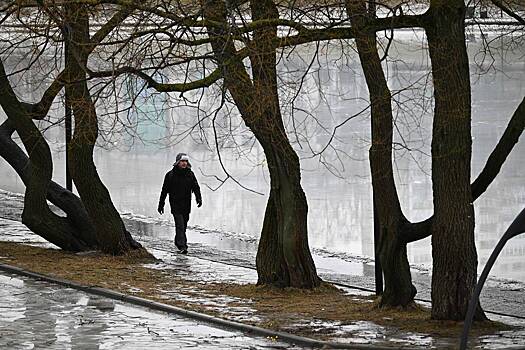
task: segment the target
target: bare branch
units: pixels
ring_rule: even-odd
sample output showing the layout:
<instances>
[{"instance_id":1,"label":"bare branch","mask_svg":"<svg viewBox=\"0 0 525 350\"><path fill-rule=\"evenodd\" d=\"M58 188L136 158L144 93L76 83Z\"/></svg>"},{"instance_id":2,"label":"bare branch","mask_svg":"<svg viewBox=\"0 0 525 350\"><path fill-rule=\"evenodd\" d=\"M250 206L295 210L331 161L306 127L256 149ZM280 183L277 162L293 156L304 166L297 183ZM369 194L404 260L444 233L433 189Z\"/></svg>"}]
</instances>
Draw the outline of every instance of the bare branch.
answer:
<instances>
[{"instance_id":1,"label":"bare branch","mask_svg":"<svg viewBox=\"0 0 525 350\"><path fill-rule=\"evenodd\" d=\"M509 8L503 4L500 0L491 0L492 3L499 8L508 15L513 18L517 20L520 24L525 25L525 19L517 14Z\"/></svg>"},{"instance_id":2,"label":"bare branch","mask_svg":"<svg viewBox=\"0 0 525 350\"><path fill-rule=\"evenodd\" d=\"M109 21L102 26L90 39L91 43L88 48L89 52L92 52L95 48L98 45L117 27L134 11L133 7L125 6L118 11L111 17Z\"/></svg>"},{"instance_id":3,"label":"bare branch","mask_svg":"<svg viewBox=\"0 0 525 350\"><path fill-rule=\"evenodd\" d=\"M122 67L115 70L101 71L96 72L88 70L89 75L93 78L108 77L113 77L127 73L136 75L148 83L148 88L153 88L159 92L179 92L183 93L192 90L208 87L223 77L220 69L215 69L211 74L204 78L190 82L182 83L160 83L155 80L149 75L143 72L142 70L127 66L126 67Z\"/></svg>"},{"instance_id":4,"label":"bare branch","mask_svg":"<svg viewBox=\"0 0 525 350\"><path fill-rule=\"evenodd\" d=\"M472 192L473 200L475 200L483 194L498 174L505 161L515 145L516 145L525 128L525 97L515 111L498 143L490 155L483 169L472 185Z\"/></svg>"}]
</instances>

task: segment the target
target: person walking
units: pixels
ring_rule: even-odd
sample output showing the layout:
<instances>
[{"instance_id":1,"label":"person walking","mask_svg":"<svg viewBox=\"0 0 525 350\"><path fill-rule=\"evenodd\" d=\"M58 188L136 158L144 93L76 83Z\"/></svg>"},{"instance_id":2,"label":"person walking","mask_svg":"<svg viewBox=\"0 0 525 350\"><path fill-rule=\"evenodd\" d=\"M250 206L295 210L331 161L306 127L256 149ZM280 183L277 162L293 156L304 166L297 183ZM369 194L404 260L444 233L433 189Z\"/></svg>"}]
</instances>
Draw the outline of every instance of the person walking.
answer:
<instances>
[{"instance_id":1,"label":"person walking","mask_svg":"<svg viewBox=\"0 0 525 350\"><path fill-rule=\"evenodd\" d=\"M187 254L188 247L186 233L187 224L191 210L191 193L194 192L198 208L202 206L202 199L199 184L194 174L191 170L191 166L188 155L184 153L179 153L176 157L176 161L170 171L165 175L158 207L158 212L162 215L164 211L165 200L168 194L171 211L175 221L175 228L176 232L174 242L180 253Z\"/></svg>"}]
</instances>

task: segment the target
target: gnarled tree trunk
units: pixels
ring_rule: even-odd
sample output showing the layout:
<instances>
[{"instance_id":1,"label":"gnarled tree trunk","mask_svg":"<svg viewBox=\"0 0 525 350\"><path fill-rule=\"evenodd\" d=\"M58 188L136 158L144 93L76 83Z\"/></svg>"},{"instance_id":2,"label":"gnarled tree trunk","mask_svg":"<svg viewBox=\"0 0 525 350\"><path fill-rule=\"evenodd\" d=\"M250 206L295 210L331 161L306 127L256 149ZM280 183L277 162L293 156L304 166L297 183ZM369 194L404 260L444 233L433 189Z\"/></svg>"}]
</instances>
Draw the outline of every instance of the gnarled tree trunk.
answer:
<instances>
[{"instance_id":1,"label":"gnarled tree trunk","mask_svg":"<svg viewBox=\"0 0 525 350\"><path fill-rule=\"evenodd\" d=\"M276 36L276 27L268 27L254 31L254 39L249 45L253 78L252 82L243 64L236 56L236 50L232 42L226 38L227 16L226 9L223 2L218 0L204 0L202 4L205 18L222 24L223 28L212 26L208 26L208 34L213 37L212 44L213 50L218 63L222 68L226 86L233 98L246 124L252 131L263 148L268 164L271 182L270 194L266 210L257 256L258 283L286 287L312 288L321 284L308 247L307 226L307 204L305 195L300 183L300 169L299 160L286 135L281 115L277 90L275 47L272 41ZM273 0L250 1L253 20L279 17Z\"/></svg>"},{"instance_id":2,"label":"gnarled tree trunk","mask_svg":"<svg viewBox=\"0 0 525 350\"><path fill-rule=\"evenodd\" d=\"M0 126L0 154L17 172L26 186L26 191L22 221L35 233L65 250L76 251L94 250L100 248L95 222L100 225L98 221L92 219L81 200L74 194L51 181L52 161L49 148L42 134L31 119L44 119L56 96L60 92L64 85L65 72L61 72L46 90L39 102L32 104L21 102L17 99L5 72L2 62L0 60L0 103L9 119ZM110 20L99 29L89 42L75 42L84 48L83 53L85 57L120 23L128 16L132 9L124 6L116 12ZM14 131L19 134L29 154L29 158L11 138ZM45 198L57 206L66 213L67 217L58 216L51 211ZM134 241L126 230L123 235L125 240L131 247L141 248L140 244ZM140 249L139 254L146 257L151 255ZM87 22L87 15L83 18ZM80 168L79 174L84 171Z\"/></svg>"},{"instance_id":3,"label":"gnarled tree trunk","mask_svg":"<svg viewBox=\"0 0 525 350\"><path fill-rule=\"evenodd\" d=\"M60 186L56 182L51 181L48 188L47 199L63 211L67 215L67 219L71 225L76 229L71 233L70 239L79 240L83 244L69 244L62 246L57 241L53 242L61 248L66 249L70 246L76 246L80 247L85 246L85 249L98 249L98 245L96 240L94 227L81 201L76 195ZM0 127L0 156L9 163L12 168L16 171L26 186L30 183L29 168L29 159L23 151L11 138L12 134L15 130L9 118ZM49 237L48 233L44 237Z\"/></svg>"},{"instance_id":4,"label":"gnarled tree trunk","mask_svg":"<svg viewBox=\"0 0 525 350\"><path fill-rule=\"evenodd\" d=\"M259 138L267 157L271 181L270 196L268 202L256 259L258 275L258 284L269 284L284 287L312 288L319 285L320 281L308 247L307 230L307 200L300 184L300 167L297 155L289 143L283 129L280 129L280 136L271 138L271 140Z\"/></svg>"},{"instance_id":5,"label":"gnarled tree trunk","mask_svg":"<svg viewBox=\"0 0 525 350\"><path fill-rule=\"evenodd\" d=\"M29 112L21 102L17 99L8 79L2 62L0 62L0 102L9 120L2 125L3 138L2 153L7 151L14 143L5 142L9 139L15 128L30 156L23 166L26 189L24 200L24 207L22 215L22 221L31 231L62 248L71 251L80 251L92 249L95 242L82 234L78 234L77 228L66 218L58 216L50 210L46 200L52 176L52 159L49 146L40 132L29 116ZM12 159L20 167L21 159Z\"/></svg>"}]
</instances>

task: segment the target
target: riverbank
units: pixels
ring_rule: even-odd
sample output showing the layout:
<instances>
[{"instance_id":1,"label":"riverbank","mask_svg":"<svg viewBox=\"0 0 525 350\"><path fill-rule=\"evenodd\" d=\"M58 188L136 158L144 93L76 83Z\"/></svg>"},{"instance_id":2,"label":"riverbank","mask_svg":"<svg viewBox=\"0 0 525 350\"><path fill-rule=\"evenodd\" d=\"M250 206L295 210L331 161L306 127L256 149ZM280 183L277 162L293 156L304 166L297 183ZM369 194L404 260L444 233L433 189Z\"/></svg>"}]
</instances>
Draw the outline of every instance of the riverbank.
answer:
<instances>
[{"instance_id":1,"label":"riverbank","mask_svg":"<svg viewBox=\"0 0 525 350\"><path fill-rule=\"evenodd\" d=\"M39 247L21 243L0 242L0 263L7 264L84 285L100 287L229 320L324 341L363 344L373 344L379 346L429 346L442 348L454 347L462 327L462 322L440 322L431 320L428 307L418 303L406 310L395 309L378 309L376 297L368 293L360 293L326 283L314 290L282 289L255 286L255 275L249 270L211 262L204 263L197 257L163 253L154 249L151 251L159 258L156 262L136 260L132 257L114 257L98 255L78 255L47 247ZM483 348L492 348L491 342L498 338L499 345L503 339L509 345L520 344L519 334L525 335L525 328L517 323L484 322L476 325L471 334L474 344Z\"/></svg>"},{"instance_id":2,"label":"riverbank","mask_svg":"<svg viewBox=\"0 0 525 350\"><path fill-rule=\"evenodd\" d=\"M321 289L310 292L291 290L277 290L256 287L257 276L254 265L257 242L247 235L189 227L190 253L187 257L176 254L172 244L173 228L170 223L142 216L124 215L127 228L159 261L147 262L124 258L70 254L54 249L52 245L32 233L19 221L23 202L23 195L0 191L0 250L1 262L44 274L66 279L90 286L98 286L231 320L315 338L320 340L377 345L419 346L445 348L457 344L461 323L440 324L429 320L430 270L413 270L413 282L418 290L417 303L408 313L397 310L376 310L377 301L373 295L374 277L368 270L373 271L372 261L347 255L341 256L324 250L314 249L313 255L319 274L323 280L340 286L325 284ZM497 348L525 343L525 296L523 284L517 281L499 280L492 278L482 293L481 303L491 320L498 322L478 329L472 343L482 348Z\"/></svg>"}]
</instances>

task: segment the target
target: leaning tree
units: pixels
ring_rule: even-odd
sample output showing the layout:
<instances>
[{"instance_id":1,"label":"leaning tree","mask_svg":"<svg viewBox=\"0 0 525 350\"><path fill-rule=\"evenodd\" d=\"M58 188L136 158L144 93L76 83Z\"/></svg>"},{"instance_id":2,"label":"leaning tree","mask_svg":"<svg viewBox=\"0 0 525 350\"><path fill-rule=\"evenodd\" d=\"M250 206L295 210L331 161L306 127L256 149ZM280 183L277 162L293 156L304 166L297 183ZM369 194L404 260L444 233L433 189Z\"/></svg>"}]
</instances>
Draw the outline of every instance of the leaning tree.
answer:
<instances>
[{"instance_id":1,"label":"leaning tree","mask_svg":"<svg viewBox=\"0 0 525 350\"><path fill-rule=\"evenodd\" d=\"M17 172L26 186L22 222L32 231L65 250L80 251L97 249L110 254L124 254L132 251L143 256L150 256L130 235L113 205L108 192L99 177L93 162L93 148L97 139L97 117L94 104L90 95L83 66L92 52L131 12L130 8L122 7L111 16L94 35L89 36L89 18L88 5L69 3L59 7L33 3L8 2L2 9L5 15L2 22L19 30L8 32L14 36L1 41L3 55L26 50L24 43L29 41L38 52L21 71L7 72L3 63L4 59L0 60L0 88L2 92L0 103L8 119L0 126L0 154ZM34 121L46 119L53 101L64 87L69 96L75 119L75 132L69 151L72 176L81 198L51 181L53 165L49 145ZM64 68L55 70L53 80L38 103L27 103L17 96L13 87L19 74L35 68L41 57L46 53L53 55L60 61L56 47L51 44L57 37L68 42L70 49ZM59 207L67 216L57 215L48 207L47 200ZM14 131L19 135L26 153L12 140Z\"/></svg>"},{"instance_id":2,"label":"leaning tree","mask_svg":"<svg viewBox=\"0 0 525 350\"><path fill-rule=\"evenodd\" d=\"M372 110L372 146L370 153L373 185L381 229L380 255L383 262L386 286L382 301L383 305L408 305L416 294L411 279L406 251L406 244L431 235L435 241L435 270L433 318L461 319L474 282L476 260L473 238L474 219L471 202L480 196L497 174L507 156L523 131L523 105L517 109L500 141L489 158L485 167L474 183L470 185L470 88L468 80L468 62L464 45L464 6L457 2L432 1L427 11L419 16L394 12L385 18L377 18L363 0L334 4L347 10L351 27L344 21L331 19L335 23L308 23L282 17L273 1L227 2L209 0L196 5L178 4L172 8L166 3L161 7L133 4L136 10L151 13L159 19L158 27L138 31L119 43L124 45L149 35L164 37L171 45L163 62L164 68L197 60L204 61L204 77L188 83L188 75L181 76L183 82L170 84L158 82L153 78L163 67L150 67L150 74L146 74L142 65L116 67L104 72L93 71L82 53L76 53L77 64L92 78L131 73L145 80L148 86L164 92L206 88L221 80L224 100L229 94L246 125L252 131L265 152L271 179L270 197L267 205L257 260L260 283L288 286L311 287L319 283L308 248L306 227L307 207L300 181L299 160L286 135L277 88L276 55L278 48L328 40L355 38L369 90ZM375 32L398 28L424 28L428 36L434 83L435 113L432 149L435 211L434 216L419 223L409 223L401 211L392 171L392 141L393 137L391 99L377 51ZM204 48L192 51L192 57L180 57L178 49L183 46ZM466 277L446 281L447 288L441 288L435 283L448 274ZM457 246L449 252L444 246L448 239L455 239ZM454 262L464 255L468 258L457 272ZM443 178L444 165L452 165L451 178ZM443 82L453 78L451 85L445 90ZM87 123L83 130L97 134ZM449 53L454 53L454 60L443 59ZM79 104L89 102L77 95ZM85 42L86 34L75 39ZM290 18L311 19L315 17L307 16ZM243 16L249 12L249 21ZM84 116L89 120L89 110ZM480 308L479 318L484 318Z\"/></svg>"}]
</instances>

